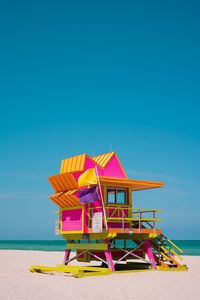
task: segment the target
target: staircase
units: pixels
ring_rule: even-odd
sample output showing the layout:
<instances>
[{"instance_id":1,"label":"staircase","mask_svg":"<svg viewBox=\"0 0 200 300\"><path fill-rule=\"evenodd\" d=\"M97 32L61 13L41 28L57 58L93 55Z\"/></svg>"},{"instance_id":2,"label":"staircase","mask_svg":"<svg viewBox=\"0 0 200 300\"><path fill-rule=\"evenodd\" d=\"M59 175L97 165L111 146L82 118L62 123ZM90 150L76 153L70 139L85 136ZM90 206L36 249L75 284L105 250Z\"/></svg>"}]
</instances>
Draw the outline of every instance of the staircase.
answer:
<instances>
[{"instance_id":1,"label":"staircase","mask_svg":"<svg viewBox=\"0 0 200 300\"><path fill-rule=\"evenodd\" d=\"M160 233L156 238L150 240L150 244L154 255L155 260L158 266L158 268L160 267L165 269L174 268L185 268L187 267L180 262L178 262L183 260L180 254L184 251L181 249L164 235L164 234Z\"/></svg>"}]
</instances>

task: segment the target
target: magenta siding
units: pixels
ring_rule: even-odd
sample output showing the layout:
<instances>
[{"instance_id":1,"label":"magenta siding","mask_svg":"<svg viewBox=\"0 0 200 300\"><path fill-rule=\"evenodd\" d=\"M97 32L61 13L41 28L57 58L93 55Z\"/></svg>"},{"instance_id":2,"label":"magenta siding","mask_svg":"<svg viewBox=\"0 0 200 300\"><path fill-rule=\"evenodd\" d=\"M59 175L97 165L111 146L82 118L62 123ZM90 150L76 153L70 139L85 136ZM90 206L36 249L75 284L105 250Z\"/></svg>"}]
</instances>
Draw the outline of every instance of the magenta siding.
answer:
<instances>
[{"instance_id":1,"label":"magenta siding","mask_svg":"<svg viewBox=\"0 0 200 300\"><path fill-rule=\"evenodd\" d=\"M84 171L90 168L94 168L95 166L95 162L88 157L86 157L84 169Z\"/></svg>"},{"instance_id":2,"label":"magenta siding","mask_svg":"<svg viewBox=\"0 0 200 300\"><path fill-rule=\"evenodd\" d=\"M66 210L62 211L62 231L81 231L82 229L82 208L78 209L70 210Z\"/></svg>"},{"instance_id":3,"label":"magenta siding","mask_svg":"<svg viewBox=\"0 0 200 300\"><path fill-rule=\"evenodd\" d=\"M119 178L126 178L126 177L116 157L116 155L114 155L108 163L103 171L103 176L107 176Z\"/></svg>"},{"instance_id":4,"label":"magenta siding","mask_svg":"<svg viewBox=\"0 0 200 300\"><path fill-rule=\"evenodd\" d=\"M108 228L121 228L122 230L123 227L122 222L117 223L119 222L110 222L109 220L108 224ZM125 222L127 223L124 223L124 228L129 228L129 223Z\"/></svg>"},{"instance_id":5,"label":"magenta siding","mask_svg":"<svg viewBox=\"0 0 200 300\"><path fill-rule=\"evenodd\" d=\"M76 181L78 181L79 176L84 172L82 172L78 171L80 172L74 172L73 175Z\"/></svg>"},{"instance_id":6,"label":"magenta siding","mask_svg":"<svg viewBox=\"0 0 200 300\"><path fill-rule=\"evenodd\" d=\"M95 168L95 166L97 167L98 175L101 176L103 171L103 169L96 164L93 160L88 157L87 156L85 163L84 171L85 171L90 168Z\"/></svg>"}]
</instances>

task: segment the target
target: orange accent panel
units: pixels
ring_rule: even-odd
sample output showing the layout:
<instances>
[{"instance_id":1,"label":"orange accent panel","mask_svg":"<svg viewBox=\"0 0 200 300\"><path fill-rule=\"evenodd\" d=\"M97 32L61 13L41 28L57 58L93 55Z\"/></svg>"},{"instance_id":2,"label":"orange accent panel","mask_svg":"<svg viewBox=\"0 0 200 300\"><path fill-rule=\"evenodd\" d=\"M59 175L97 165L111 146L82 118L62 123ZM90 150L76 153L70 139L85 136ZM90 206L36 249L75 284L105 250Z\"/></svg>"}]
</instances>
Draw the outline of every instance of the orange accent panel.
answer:
<instances>
[{"instance_id":1,"label":"orange accent panel","mask_svg":"<svg viewBox=\"0 0 200 300\"><path fill-rule=\"evenodd\" d=\"M54 175L49 177L48 178L48 179L50 183L55 191L56 192L64 192L68 190L78 189L78 185L72 174L66 173L63 174Z\"/></svg>"},{"instance_id":2,"label":"orange accent panel","mask_svg":"<svg viewBox=\"0 0 200 300\"><path fill-rule=\"evenodd\" d=\"M164 183L160 182L144 181L140 180L136 180L126 179L116 178L110 177L100 176L100 183L112 186L116 186L127 187L131 188L132 191L143 190L148 189L159 188L164 186Z\"/></svg>"},{"instance_id":3,"label":"orange accent panel","mask_svg":"<svg viewBox=\"0 0 200 300\"><path fill-rule=\"evenodd\" d=\"M60 173L68 173L72 172L83 171L85 162L86 154L83 154L79 155L64 159L61 164Z\"/></svg>"},{"instance_id":4,"label":"orange accent panel","mask_svg":"<svg viewBox=\"0 0 200 300\"><path fill-rule=\"evenodd\" d=\"M92 157L92 159L96 162L102 167L104 168L111 159L115 153L116 152L110 152L97 156Z\"/></svg>"},{"instance_id":5,"label":"orange accent panel","mask_svg":"<svg viewBox=\"0 0 200 300\"><path fill-rule=\"evenodd\" d=\"M50 199L60 207L62 208L67 207L79 206L80 205L79 198L74 194L77 192L77 188L76 190L72 190L65 192L59 192L52 195L48 198Z\"/></svg>"}]
</instances>

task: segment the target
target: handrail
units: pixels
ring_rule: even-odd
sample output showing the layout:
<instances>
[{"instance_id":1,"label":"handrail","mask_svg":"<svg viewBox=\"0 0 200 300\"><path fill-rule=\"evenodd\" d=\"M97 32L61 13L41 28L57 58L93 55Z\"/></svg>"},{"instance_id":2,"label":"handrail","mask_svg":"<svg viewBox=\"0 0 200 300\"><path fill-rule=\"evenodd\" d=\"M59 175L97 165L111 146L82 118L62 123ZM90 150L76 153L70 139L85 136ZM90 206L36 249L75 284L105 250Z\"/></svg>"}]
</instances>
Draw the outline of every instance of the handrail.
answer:
<instances>
[{"instance_id":1,"label":"handrail","mask_svg":"<svg viewBox=\"0 0 200 300\"><path fill-rule=\"evenodd\" d=\"M116 206L106 206L105 208L107 221L117 223L115 222L120 222L121 226L122 232L124 232L125 226L125 222L136 222L138 223L133 224L129 224L129 226L137 226L138 232L142 232L141 231L143 227L142 223L144 222L148 224L153 230L155 233L156 231L156 222L160 222L161 220L160 218L156 218L156 212L161 212L160 210L154 209L135 208L129 207L119 207L115 205ZM96 211L104 208L101 206L95 206L93 207L89 207L88 210L89 210L88 219L91 220L92 218L92 212ZM148 214L151 213L152 217L148 215L145 218L144 214Z\"/></svg>"},{"instance_id":2,"label":"handrail","mask_svg":"<svg viewBox=\"0 0 200 300\"><path fill-rule=\"evenodd\" d=\"M131 221L139 221L139 220L147 222L151 222L156 221L154 222L159 222L162 220L159 218L132 218L126 217L128 218L124 217L126 218L120 217L107 217L108 220L113 220L113 221L117 220L115 221L119 220L118 221L122 220Z\"/></svg>"},{"instance_id":3,"label":"handrail","mask_svg":"<svg viewBox=\"0 0 200 300\"><path fill-rule=\"evenodd\" d=\"M185 252L174 243L170 240L163 234L161 235L174 247L181 253Z\"/></svg>"},{"instance_id":4,"label":"handrail","mask_svg":"<svg viewBox=\"0 0 200 300\"><path fill-rule=\"evenodd\" d=\"M107 206L106 205L105 209L109 209L124 210L139 211L143 213L144 212L154 212L152 211L158 212L162 212L162 210L154 209L137 208L124 207L110 206L111 205ZM94 207L87 208L90 210L102 208L102 206L96 206Z\"/></svg>"}]
</instances>

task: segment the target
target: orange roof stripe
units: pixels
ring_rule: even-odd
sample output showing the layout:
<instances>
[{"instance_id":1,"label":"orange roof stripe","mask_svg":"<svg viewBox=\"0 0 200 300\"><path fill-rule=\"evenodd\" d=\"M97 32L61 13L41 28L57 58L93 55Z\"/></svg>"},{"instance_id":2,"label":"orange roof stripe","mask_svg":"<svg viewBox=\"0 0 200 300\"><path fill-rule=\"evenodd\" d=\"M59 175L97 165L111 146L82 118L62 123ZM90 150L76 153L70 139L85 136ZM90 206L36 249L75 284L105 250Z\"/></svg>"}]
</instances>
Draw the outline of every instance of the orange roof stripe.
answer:
<instances>
[{"instance_id":1,"label":"orange roof stripe","mask_svg":"<svg viewBox=\"0 0 200 300\"><path fill-rule=\"evenodd\" d=\"M92 159L96 162L102 167L104 168L111 159L115 153L116 152L110 152L97 156L92 157Z\"/></svg>"},{"instance_id":2,"label":"orange roof stripe","mask_svg":"<svg viewBox=\"0 0 200 300\"><path fill-rule=\"evenodd\" d=\"M50 196L49 199L51 200L60 207L63 207L61 208L65 207L65 202L61 201L63 200L59 198L59 195L63 194L61 193L63 192L59 193L56 193Z\"/></svg>"},{"instance_id":3,"label":"orange roof stripe","mask_svg":"<svg viewBox=\"0 0 200 300\"><path fill-rule=\"evenodd\" d=\"M78 171L83 171L85 162L86 154L83 154L79 155L64 159L61 164L60 173L68 173Z\"/></svg>"},{"instance_id":4,"label":"orange roof stripe","mask_svg":"<svg viewBox=\"0 0 200 300\"><path fill-rule=\"evenodd\" d=\"M49 177L48 178L48 179L50 183L55 191L56 192L64 192L68 190L78 189L78 185L72 174L66 173L63 174L54 175Z\"/></svg>"},{"instance_id":5,"label":"orange roof stripe","mask_svg":"<svg viewBox=\"0 0 200 300\"><path fill-rule=\"evenodd\" d=\"M164 183L160 182L145 181L139 180L135 180L124 178L126 179L118 178L114 178L110 177L100 176L100 183L108 185L115 186L128 187L132 189L132 191L143 190L148 189L159 188L164 186Z\"/></svg>"},{"instance_id":6,"label":"orange roof stripe","mask_svg":"<svg viewBox=\"0 0 200 300\"><path fill-rule=\"evenodd\" d=\"M75 195L74 195L77 191L77 189L73 190L65 192L59 192L55 193L48 198L51 200L60 207L62 208L69 207L78 206L80 205L79 198Z\"/></svg>"}]
</instances>

